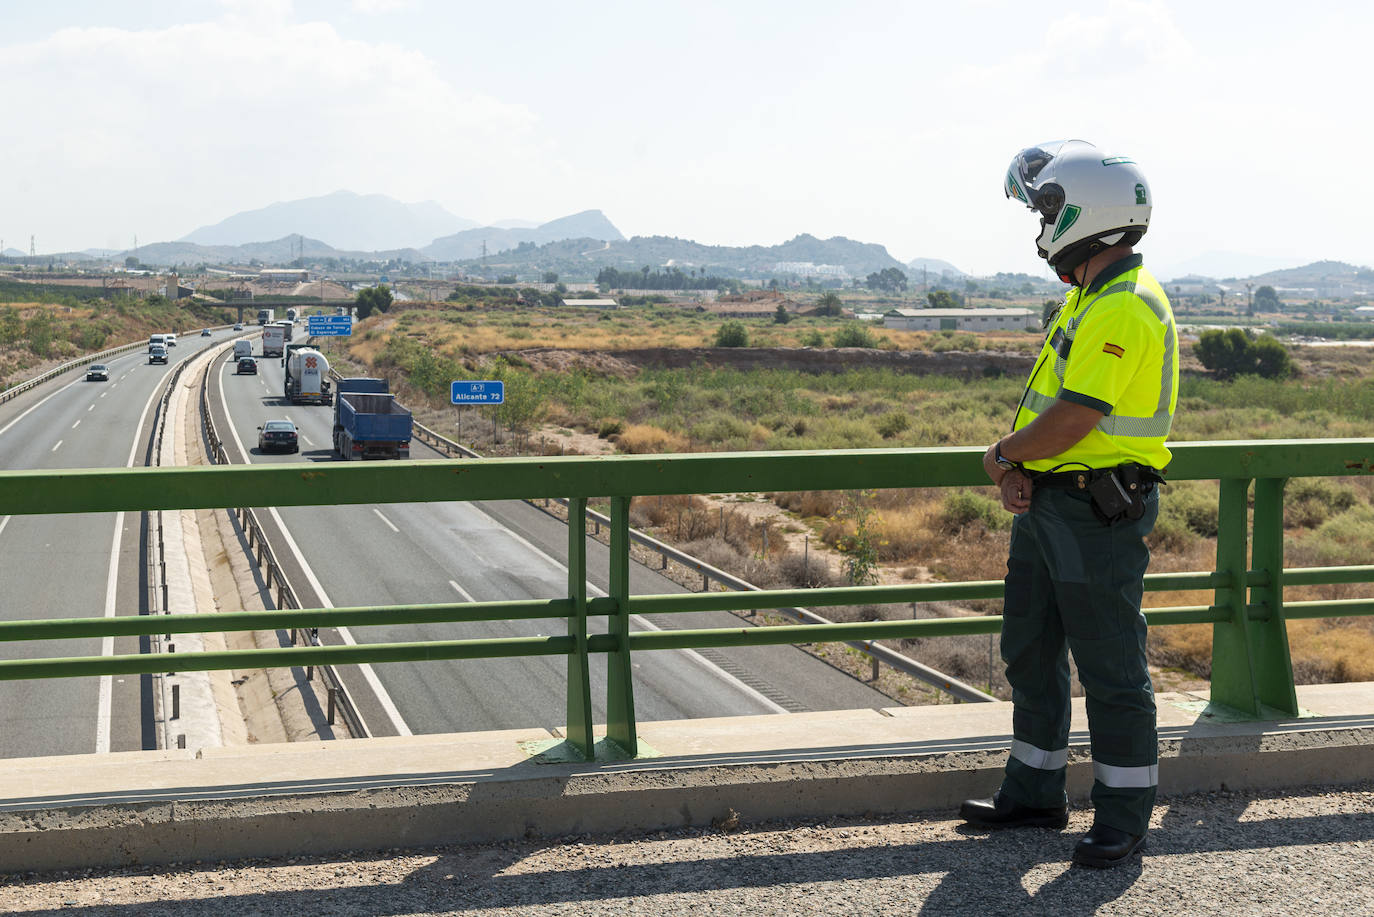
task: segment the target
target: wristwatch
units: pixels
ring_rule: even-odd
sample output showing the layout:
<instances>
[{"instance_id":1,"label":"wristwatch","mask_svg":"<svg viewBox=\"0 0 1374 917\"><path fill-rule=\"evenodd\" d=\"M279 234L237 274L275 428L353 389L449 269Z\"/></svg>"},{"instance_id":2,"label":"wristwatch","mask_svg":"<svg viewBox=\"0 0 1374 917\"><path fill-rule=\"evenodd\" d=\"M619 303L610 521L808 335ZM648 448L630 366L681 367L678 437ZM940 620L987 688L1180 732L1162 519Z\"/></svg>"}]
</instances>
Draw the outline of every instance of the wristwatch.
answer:
<instances>
[{"instance_id":1,"label":"wristwatch","mask_svg":"<svg viewBox=\"0 0 1374 917\"><path fill-rule=\"evenodd\" d=\"M1000 439L995 445L994 450L994 461L996 465L1006 471L1017 470L1021 467L1020 463L1014 461L1007 458L1002 454Z\"/></svg>"}]
</instances>

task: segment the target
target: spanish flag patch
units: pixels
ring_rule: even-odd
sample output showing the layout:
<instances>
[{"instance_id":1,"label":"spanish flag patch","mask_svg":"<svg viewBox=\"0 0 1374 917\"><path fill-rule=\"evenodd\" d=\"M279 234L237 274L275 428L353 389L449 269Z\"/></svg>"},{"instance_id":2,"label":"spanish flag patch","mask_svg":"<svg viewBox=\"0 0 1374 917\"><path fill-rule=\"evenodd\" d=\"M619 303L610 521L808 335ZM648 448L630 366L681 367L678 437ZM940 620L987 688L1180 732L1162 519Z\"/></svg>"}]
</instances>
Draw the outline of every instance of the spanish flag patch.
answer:
<instances>
[{"instance_id":1,"label":"spanish flag patch","mask_svg":"<svg viewBox=\"0 0 1374 917\"><path fill-rule=\"evenodd\" d=\"M1118 345L1108 342L1103 345L1102 351L1118 358L1122 358L1125 352L1124 348Z\"/></svg>"}]
</instances>

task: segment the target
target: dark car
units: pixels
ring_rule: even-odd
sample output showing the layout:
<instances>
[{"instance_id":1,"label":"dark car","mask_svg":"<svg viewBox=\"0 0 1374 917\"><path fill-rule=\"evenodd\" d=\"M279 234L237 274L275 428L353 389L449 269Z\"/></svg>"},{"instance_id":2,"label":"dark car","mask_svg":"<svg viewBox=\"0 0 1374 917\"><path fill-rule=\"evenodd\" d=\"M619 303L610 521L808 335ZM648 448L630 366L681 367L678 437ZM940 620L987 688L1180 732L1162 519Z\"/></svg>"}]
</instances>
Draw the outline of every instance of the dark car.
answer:
<instances>
[{"instance_id":1,"label":"dark car","mask_svg":"<svg viewBox=\"0 0 1374 917\"><path fill-rule=\"evenodd\" d=\"M212 336L210 329L204 328L201 333L201 337Z\"/></svg>"},{"instance_id":2,"label":"dark car","mask_svg":"<svg viewBox=\"0 0 1374 917\"><path fill-rule=\"evenodd\" d=\"M93 364L87 368L86 381L109 381L108 367L103 364Z\"/></svg>"},{"instance_id":3,"label":"dark car","mask_svg":"<svg viewBox=\"0 0 1374 917\"><path fill-rule=\"evenodd\" d=\"M233 331L239 331L243 330L243 323L235 323L233 327Z\"/></svg>"},{"instance_id":4,"label":"dark car","mask_svg":"<svg viewBox=\"0 0 1374 917\"><path fill-rule=\"evenodd\" d=\"M236 374L257 374L258 371L256 359L250 356L246 356L238 359L236 366Z\"/></svg>"},{"instance_id":5,"label":"dark car","mask_svg":"<svg viewBox=\"0 0 1374 917\"><path fill-rule=\"evenodd\" d=\"M294 453L299 452L298 435L295 425L290 420L273 420L260 427L258 448L262 452L280 450Z\"/></svg>"}]
</instances>

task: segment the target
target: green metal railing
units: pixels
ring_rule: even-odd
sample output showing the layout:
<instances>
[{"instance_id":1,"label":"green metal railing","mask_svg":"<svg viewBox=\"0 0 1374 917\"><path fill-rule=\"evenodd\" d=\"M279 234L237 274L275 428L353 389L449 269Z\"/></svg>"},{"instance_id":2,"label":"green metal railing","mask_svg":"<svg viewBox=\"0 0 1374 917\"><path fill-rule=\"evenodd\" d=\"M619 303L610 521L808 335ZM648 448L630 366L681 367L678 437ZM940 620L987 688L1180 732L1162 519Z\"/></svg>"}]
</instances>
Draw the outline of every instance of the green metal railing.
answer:
<instances>
[{"instance_id":1,"label":"green metal railing","mask_svg":"<svg viewBox=\"0 0 1374 917\"><path fill-rule=\"evenodd\" d=\"M999 598L1001 581L670 595L629 594L629 501L638 496L735 492L869 489L985 485L978 448L805 452L493 459L450 461L0 472L0 515L214 508L256 505L269 493L277 506L435 502L565 497L569 500L567 596L549 600L171 615L0 622L0 641L540 618L566 619L566 635L173 654L177 671L554 655L566 657L568 742L585 756L593 756L589 655L607 655L606 737L628 756L637 754L631 654L652 650L986 634L1000 631L1000 616L829 624L630 632L630 615ZM1191 623L1213 624L1212 701L1252 715L1298 713L1286 631L1286 619L1374 614L1374 598L1284 604L1284 585L1374 582L1374 566L1283 569L1283 488L1290 477L1374 475L1374 439L1177 443L1169 480L1220 480L1216 570L1146 575L1146 590L1211 591L1209 605L1148 609L1151 626ZM168 669L167 656L117 656L0 660L0 679L156 673ZM587 598L585 509L588 498L610 498L609 595ZM606 633L588 634L588 616L606 616Z\"/></svg>"}]
</instances>

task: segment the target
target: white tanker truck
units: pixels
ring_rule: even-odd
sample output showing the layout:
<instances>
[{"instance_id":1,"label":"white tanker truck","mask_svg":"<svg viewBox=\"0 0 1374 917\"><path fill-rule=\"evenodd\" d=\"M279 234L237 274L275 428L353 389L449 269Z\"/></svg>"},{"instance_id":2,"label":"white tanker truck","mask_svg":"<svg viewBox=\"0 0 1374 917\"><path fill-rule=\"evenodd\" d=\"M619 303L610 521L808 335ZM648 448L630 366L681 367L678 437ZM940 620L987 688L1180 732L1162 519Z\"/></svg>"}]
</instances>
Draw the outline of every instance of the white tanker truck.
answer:
<instances>
[{"instance_id":1,"label":"white tanker truck","mask_svg":"<svg viewBox=\"0 0 1374 917\"><path fill-rule=\"evenodd\" d=\"M283 361L285 369L284 396L291 404L310 403L325 405L332 404L333 397L328 376L329 366L324 354L305 344L288 344Z\"/></svg>"}]
</instances>

